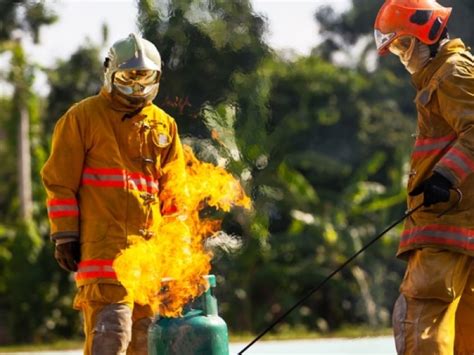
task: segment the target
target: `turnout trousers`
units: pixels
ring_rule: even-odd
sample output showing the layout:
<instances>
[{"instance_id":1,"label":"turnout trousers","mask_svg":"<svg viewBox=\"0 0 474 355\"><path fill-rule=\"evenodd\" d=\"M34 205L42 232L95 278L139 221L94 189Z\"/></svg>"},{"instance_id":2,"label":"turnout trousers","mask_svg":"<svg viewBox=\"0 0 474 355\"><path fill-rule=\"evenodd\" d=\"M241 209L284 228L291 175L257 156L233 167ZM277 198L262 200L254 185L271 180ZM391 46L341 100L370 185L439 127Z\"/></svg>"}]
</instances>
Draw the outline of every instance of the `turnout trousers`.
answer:
<instances>
[{"instance_id":1,"label":"turnout trousers","mask_svg":"<svg viewBox=\"0 0 474 355\"><path fill-rule=\"evenodd\" d=\"M428 247L415 250L410 255L405 275L400 288L401 293L395 304L392 318L397 352L400 355L474 355L474 258L467 255L437 248Z\"/></svg>"},{"instance_id":2,"label":"turnout trousers","mask_svg":"<svg viewBox=\"0 0 474 355\"><path fill-rule=\"evenodd\" d=\"M111 284L91 284L80 287L74 301L74 308L82 311L85 337L84 355L147 355L147 332L153 318L151 307L134 304L130 297L122 286Z\"/></svg>"}]
</instances>

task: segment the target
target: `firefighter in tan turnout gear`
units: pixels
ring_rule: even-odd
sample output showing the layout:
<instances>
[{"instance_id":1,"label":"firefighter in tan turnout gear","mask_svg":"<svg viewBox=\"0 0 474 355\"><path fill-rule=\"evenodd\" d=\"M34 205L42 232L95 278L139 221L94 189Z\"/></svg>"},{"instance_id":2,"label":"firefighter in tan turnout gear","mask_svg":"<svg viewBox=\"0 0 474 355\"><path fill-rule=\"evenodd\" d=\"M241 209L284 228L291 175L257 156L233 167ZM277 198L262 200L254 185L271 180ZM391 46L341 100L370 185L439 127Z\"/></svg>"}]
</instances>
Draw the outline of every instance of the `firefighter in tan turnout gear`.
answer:
<instances>
[{"instance_id":1,"label":"firefighter in tan turnout gear","mask_svg":"<svg viewBox=\"0 0 474 355\"><path fill-rule=\"evenodd\" d=\"M73 306L83 312L86 341L84 354L147 354L147 329L153 316L150 306L134 304L134 295L128 293L118 281L112 265L119 252L125 248L132 237L150 238L163 215L174 210L171 187L167 189L168 179L167 164L173 161L174 174L184 174L183 152L174 119L152 103L158 92L161 73L161 60L159 52L153 44L137 35L131 35L113 44L104 62L105 82L99 94L85 99L74 105L57 122L53 136L51 154L42 170L43 182L47 192L47 205L51 228L51 238L55 244L55 256L60 266L66 270L76 272L75 277L78 290Z\"/></svg>"},{"instance_id":2,"label":"firefighter in tan turnout gear","mask_svg":"<svg viewBox=\"0 0 474 355\"><path fill-rule=\"evenodd\" d=\"M397 55L412 77L412 81L417 91L415 103L418 112L417 133L412 156L408 185L408 207L412 208L422 203L424 207L415 212L406 222L397 255L408 260L407 270L400 288L401 294L395 304L393 315L393 323L397 350L398 354L444 355L451 354L474 354L474 273L473 269L474 241L474 58L460 39L450 39L446 27L452 9L444 7L433 0L387 0L380 9L375 22L375 37L379 54L391 53Z\"/></svg>"}]
</instances>

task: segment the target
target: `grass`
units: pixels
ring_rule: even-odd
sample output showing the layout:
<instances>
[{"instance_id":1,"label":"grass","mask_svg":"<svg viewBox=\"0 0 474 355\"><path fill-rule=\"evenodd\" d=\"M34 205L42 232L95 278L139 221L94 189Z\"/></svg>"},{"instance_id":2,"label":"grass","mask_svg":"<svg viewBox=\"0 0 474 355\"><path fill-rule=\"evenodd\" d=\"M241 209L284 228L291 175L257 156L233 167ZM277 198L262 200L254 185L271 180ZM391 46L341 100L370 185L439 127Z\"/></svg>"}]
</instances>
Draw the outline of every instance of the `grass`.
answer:
<instances>
[{"instance_id":1,"label":"grass","mask_svg":"<svg viewBox=\"0 0 474 355\"><path fill-rule=\"evenodd\" d=\"M50 343L34 344L14 345L4 346L0 346L0 353L18 352L37 351L72 350L82 349L83 345L83 340L61 340L54 342Z\"/></svg>"},{"instance_id":2,"label":"grass","mask_svg":"<svg viewBox=\"0 0 474 355\"><path fill-rule=\"evenodd\" d=\"M387 336L393 335L391 328L377 328L363 327L345 326L338 330L324 333L318 332L311 332L307 330L298 328L284 329L280 329L279 332L271 333L266 334L260 341L276 340L307 339L340 338L357 338L364 337ZM0 353L27 351L32 351L73 350L82 349L83 344L83 340L63 340L45 344L13 345L9 346L0 346ZM232 333L229 337L231 342L251 342L256 336L255 334L245 333Z\"/></svg>"}]
</instances>

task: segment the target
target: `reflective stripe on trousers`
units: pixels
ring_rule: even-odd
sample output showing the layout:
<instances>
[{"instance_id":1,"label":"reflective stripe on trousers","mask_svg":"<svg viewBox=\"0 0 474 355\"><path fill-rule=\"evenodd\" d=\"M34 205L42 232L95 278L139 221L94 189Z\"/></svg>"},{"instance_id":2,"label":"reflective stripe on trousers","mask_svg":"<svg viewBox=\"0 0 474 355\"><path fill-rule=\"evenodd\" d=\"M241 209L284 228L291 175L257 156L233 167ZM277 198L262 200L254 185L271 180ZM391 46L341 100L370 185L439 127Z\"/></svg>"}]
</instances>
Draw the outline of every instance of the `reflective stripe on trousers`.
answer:
<instances>
[{"instance_id":1,"label":"reflective stripe on trousers","mask_svg":"<svg viewBox=\"0 0 474 355\"><path fill-rule=\"evenodd\" d=\"M115 272L113 268L113 259L95 259L93 260L89 260L81 261L78 265L78 269L75 275L76 281L87 279L98 278L107 278L116 279L117 277Z\"/></svg>"}]
</instances>

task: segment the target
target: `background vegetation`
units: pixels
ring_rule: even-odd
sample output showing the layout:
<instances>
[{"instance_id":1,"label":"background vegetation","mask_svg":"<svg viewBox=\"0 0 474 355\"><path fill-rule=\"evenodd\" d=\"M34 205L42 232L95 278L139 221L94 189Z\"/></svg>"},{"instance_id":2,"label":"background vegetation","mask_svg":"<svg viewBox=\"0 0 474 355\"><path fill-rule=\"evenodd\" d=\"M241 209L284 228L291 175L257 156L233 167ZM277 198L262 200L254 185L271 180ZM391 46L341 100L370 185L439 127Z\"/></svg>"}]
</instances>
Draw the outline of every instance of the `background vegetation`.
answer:
<instances>
[{"instance_id":1,"label":"background vegetation","mask_svg":"<svg viewBox=\"0 0 474 355\"><path fill-rule=\"evenodd\" d=\"M255 14L248 0L171 0L160 5L150 0L139 0L139 26L144 36L156 44L164 59L164 73L157 103L177 119L183 139L193 146L202 160L223 163L241 181L252 198L255 209L250 213L237 209L225 217L225 231L242 236L243 248L231 255L220 255L213 261L213 272L217 275L220 312L233 333L255 333L260 331L347 258L404 211L406 165L413 141L415 114L412 101L414 93L407 74L395 58L377 59L372 38L372 23L383 0L352 0L353 5L346 13L336 13L328 6L315 14L323 41L309 56L294 56L274 52L264 41L265 19ZM40 342L81 336L79 315L70 308L75 288L71 276L58 267L53 259L39 170L47 157L52 130L56 121L72 103L98 92L102 83L101 50L105 44L86 42L67 59L46 68L39 68L23 49L22 40L28 36L39 42L38 29L54 22L57 18L45 1L18 0L0 2L0 55L10 58L10 65L0 68L0 82L12 88L12 94L0 98L0 344ZM394 230L359 258L277 327L273 332L282 333L291 328L324 333L338 329L345 325L377 327L389 326L392 305L397 295L404 264L394 258L400 230ZM474 12L474 2L467 0L439 1L455 7L450 33L472 45L474 37L468 20ZM31 87L39 69L47 74L50 91L48 97L40 97ZM19 168L21 142L29 141L31 174ZM32 208L27 208L19 185L31 175ZM27 135L21 133L21 117L28 119Z\"/></svg>"}]
</instances>

